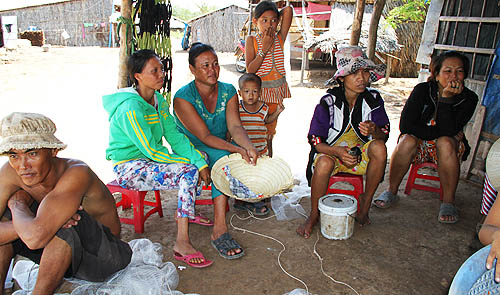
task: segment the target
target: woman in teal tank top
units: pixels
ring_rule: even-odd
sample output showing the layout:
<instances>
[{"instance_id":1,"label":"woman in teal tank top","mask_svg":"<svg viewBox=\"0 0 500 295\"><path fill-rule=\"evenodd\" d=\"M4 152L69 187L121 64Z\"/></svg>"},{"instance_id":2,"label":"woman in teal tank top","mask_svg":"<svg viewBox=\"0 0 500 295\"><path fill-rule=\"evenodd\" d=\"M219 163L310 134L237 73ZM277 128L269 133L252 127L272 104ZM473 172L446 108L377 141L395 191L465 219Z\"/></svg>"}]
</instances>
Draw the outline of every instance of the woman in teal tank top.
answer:
<instances>
[{"instance_id":1,"label":"woman in teal tank top","mask_svg":"<svg viewBox=\"0 0 500 295\"><path fill-rule=\"evenodd\" d=\"M209 167L211 168L218 159L231 153L239 153L248 163L253 163L257 160L258 154L241 123L238 110L238 99L235 88L230 84L218 82L220 68L217 56L213 48L209 45L194 42L189 52L189 68L195 79L176 92L173 102L174 108L174 117L180 131L184 133L198 150L205 152L208 156ZM214 203L214 212L215 218L213 230L211 237L211 242L221 256L227 259L235 259L244 255L243 249L228 233L225 216L226 212L227 196L224 195L212 185L212 196ZM230 133L237 146L225 140L227 131Z\"/></svg>"}]
</instances>

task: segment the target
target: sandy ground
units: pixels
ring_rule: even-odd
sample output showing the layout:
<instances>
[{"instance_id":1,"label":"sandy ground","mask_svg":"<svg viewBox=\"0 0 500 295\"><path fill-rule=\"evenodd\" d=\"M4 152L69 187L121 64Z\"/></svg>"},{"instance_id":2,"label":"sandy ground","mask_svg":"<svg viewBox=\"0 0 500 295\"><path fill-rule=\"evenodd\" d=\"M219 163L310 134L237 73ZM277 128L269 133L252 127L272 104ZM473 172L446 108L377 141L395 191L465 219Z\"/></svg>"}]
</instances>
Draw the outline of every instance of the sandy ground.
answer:
<instances>
[{"instance_id":1,"label":"sandy ground","mask_svg":"<svg viewBox=\"0 0 500 295\"><path fill-rule=\"evenodd\" d=\"M414 190L410 196L403 194L405 179L400 189L401 201L389 210L374 208L369 212L373 224L363 229L356 227L353 237L344 241L327 240L320 235L315 249L323 258L324 271L335 279L348 283L360 294L445 294L459 266L478 246L475 236L481 198L481 188L464 181L459 182L456 202L460 212L460 221L454 225L444 225L436 222L440 202L437 194ZM113 179L111 164L105 160L108 132L107 115L102 107L101 96L115 90L117 82L118 49L92 47L80 48L52 48L46 53L36 46L12 52L0 52L0 118L14 111L43 113L53 119L58 127L57 136L69 146L59 156L79 158L87 162L105 183ZM189 229L193 244L215 263L209 268L201 270L189 268L179 271L180 279L178 290L187 293L212 294L283 294L297 288L306 288L301 283L289 277L281 270L277 259L282 247L275 241L231 228L230 232L245 249L246 255L241 259L233 261L222 259L209 244L211 228L192 225ZM318 231L318 227L307 241L295 234L295 229L304 220L278 221L274 218L263 220L238 220L235 216L232 221L236 226L268 235L280 240L286 248L280 259L284 269L304 282L312 294L356 294L351 289L335 283L322 274L319 261L313 251ZM317 78L299 85L300 72L293 66L289 77L293 98L285 102L286 109L280 117L274 144L275 154L288 162L296 179L303 181L309 148L306 137L314 107L325 90L320 86L324 79ZM162 192L164 217L151 216L145 224L145 234L135 234L131 225L122 225L123 239L145 238L162 244L165 260L170 260L176 231L173 215L176 204L176 191ZM391 136L387 145L390 154L394 148L398 132L399 114L410 91L416 83L416 79L390 79L386 86L379 82L373 85L383 91L392 126ZM188 69L187 52L174 49L173 92L192 79ZM220 81L236 84L239 74L234 69L234 56L229 53L219 54L221 68ZM199 210L208 217L213 215L212 206L200 206ZM376 193L384 190L388 185L387 176ZM246 215L231 209L227 216L228 223L233 214ZM305 197L301 203L309 211L309 200ZM61 291L71 289L66 284Z\"/></svg>"}]
</instances>

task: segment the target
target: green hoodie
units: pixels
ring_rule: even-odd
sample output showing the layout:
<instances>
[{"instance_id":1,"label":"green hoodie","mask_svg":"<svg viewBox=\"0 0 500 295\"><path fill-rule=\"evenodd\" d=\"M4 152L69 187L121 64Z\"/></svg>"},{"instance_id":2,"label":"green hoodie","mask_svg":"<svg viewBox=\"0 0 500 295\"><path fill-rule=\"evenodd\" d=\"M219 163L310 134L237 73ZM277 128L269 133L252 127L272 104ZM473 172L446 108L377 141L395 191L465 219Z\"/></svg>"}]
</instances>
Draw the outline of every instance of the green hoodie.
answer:
<instances>
[{"instance_id":1,"label":"green hoodie","mask_svg":"<svg viewBox=\"0 0 500 295\"><path fill-rule=\"evenodd\" d=\"M186 163L193 164L200 170L208 166L203 156L191 143L185 135L179 132L165 100L160 93L155 92L158 105L158 111L141 97L133 87L119 89L116 93L103 96L103 105L109 116L110 127L109 140L109 146L106 151L106 160L112 160L115 165L134 159L149 159L156 162L165 163ZM173 154L164 146L162 140L163 136L171 147Z\"/></svg>"}]
</instances>

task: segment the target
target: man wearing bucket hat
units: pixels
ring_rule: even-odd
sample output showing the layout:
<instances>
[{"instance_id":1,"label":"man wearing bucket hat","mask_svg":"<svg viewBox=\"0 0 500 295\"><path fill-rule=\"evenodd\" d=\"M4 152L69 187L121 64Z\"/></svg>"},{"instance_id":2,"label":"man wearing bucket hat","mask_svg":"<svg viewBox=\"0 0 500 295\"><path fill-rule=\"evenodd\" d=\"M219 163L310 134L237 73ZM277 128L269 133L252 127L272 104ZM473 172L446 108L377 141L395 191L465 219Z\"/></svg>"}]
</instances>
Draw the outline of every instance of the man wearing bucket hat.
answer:
<instances>
[{"instance_id":1,"label":"man wearing bucket hat","mask_svg":"<svg viewBox=\"0 0 500 295\"><path fill-rule=\"evenodd\" d=\"M0 282L3 286L10 260L17 254L27 257L40 265L37 281L32 294L52 294L64 276L93 281L102 281L111 274L127 266L130 261L132 252L128 244L119 239L120 225L113 198L107 188L87 165L79 160L58 158L57 152L67 146L55 137L56 126L50 119L40 114L28 113L11 113L0 122L0 134L3 140L0 144L0 155L9 156L9 162L0 167Z\"/></svg>"},{"instance_id":2,"label":"man wearing bucket hat","mask_svg":"<svg viewBox=\"0 0 500 295\"><path fill-rule=\"evenodd\" d=\"M366 174L366 184L365 192L360 195L360 204L357 219L361 225L370 224L368 213L373 195L383 177L387 156L385 142L388 138L390 126L388 117L385 111L383 99L376 90L367 88L370 82L374 82L384 76L385 70L385 65L376 65L366 57L361 48L356 46L342 48L336 53L337 71L328 83L338 86L328 90L316 107L310 126L308 137L311 148L306 174L311 190L311 212L307 221L296 230L298 234L308 238L314 225L318 222L319 215L318 206L318 199L326 193L330 176L340 172L361 175Z\"/></svg>"}]
</instances>

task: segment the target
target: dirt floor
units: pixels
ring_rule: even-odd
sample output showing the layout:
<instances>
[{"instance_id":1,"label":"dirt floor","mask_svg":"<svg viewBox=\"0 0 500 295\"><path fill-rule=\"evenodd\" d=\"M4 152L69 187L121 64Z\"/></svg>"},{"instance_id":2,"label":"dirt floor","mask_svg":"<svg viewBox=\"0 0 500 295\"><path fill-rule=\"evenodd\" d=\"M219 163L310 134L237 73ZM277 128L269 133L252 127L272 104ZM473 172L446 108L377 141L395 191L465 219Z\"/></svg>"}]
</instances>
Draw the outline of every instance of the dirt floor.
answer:
<instances>
[{"instance_id":1,"label":"dirt floor","mask_svg":"<svg viewBox=\"0 0 500 295\"><path fill-rule=\"evenodd\" d=\"M399 192L401 201L388 210L372 208L370 214L372 224L362 229L356 226L352 238L341 241L328 240L320 235L316 249L323 259L323 270L335 279L349 284L360 294L446 294L455 273L465 259L480 247L475 236L481 198L481 186L460 180L456 197L460 220L456 225L444 225L436 222L440 203L438 194L414 190L410 196L403 194L405 179ZM116 89L118 62L118 49L92 47L80 48L63 48L53 47L46 53L37 46L6 52L0 50L0 118L14 111L41 112L52 118L58 126L57 136L68 144L68 148L59 154L63 157L74 157L86 161L105 183L113 179L111 165L104 158L108 133L107 116L102 107L101 96ZM210 228L192 224L190 231L192 242L207 258L216 261L211 267L202 270L190 268L179 270L180 280L178 290L185 293L212 294L283 294L305 286L289 277L281 270L277 259L282 247L278 242L230 228L230 233L244 247L246 254L243 258L232 261L221 258L210 244ZM236 226L271 236L282 242L286 248L279 259L285 270L305 283L312 294L356 294L350 288L335 283L322 274L319 260L313 252L319 228L315 229L311 238L306 240L295 234L295 230L304 220L277 221L274 217L266 220L240 220L234 217L232 222ZM309 148L306 137L314 107L325 90L321 85L325 78L314 78L299 85L300 71L294 66L289 77L293 97L285 102L286 109L281 115L274 144L275 154L288 162L296 179L303 182ZM122 225L123 239L147 238L163 246L164 260L174 261L171 257L176 231L173 216L176 204L176 191L162 192L164 218L160 218L155 214L147 220L144 234L135 234L131 225ZM392 79L384 86L380 81L373 86L382 90L392 126L388 149L392 153L398 133L399 113L417 79ZM188 70L187 53L174 47L173 92L192 79ZM220 81L236 84L239 73L234 70L234 56L230 53L219 54L221 68ZM198 210L207 216L213 216L212 206L199 206ZM228 223L235 212L243 217L247 214L234 211L232 207L227 216ZM388 185L387 174L377 193L382 192ZM300 203L309 211L309 199L305 198ZM60 291L68 291L69 287L66 283Z\"/></svg>"}]
</instances>

